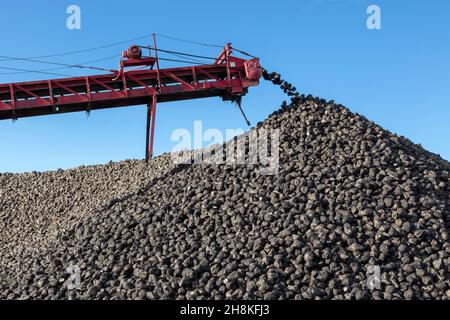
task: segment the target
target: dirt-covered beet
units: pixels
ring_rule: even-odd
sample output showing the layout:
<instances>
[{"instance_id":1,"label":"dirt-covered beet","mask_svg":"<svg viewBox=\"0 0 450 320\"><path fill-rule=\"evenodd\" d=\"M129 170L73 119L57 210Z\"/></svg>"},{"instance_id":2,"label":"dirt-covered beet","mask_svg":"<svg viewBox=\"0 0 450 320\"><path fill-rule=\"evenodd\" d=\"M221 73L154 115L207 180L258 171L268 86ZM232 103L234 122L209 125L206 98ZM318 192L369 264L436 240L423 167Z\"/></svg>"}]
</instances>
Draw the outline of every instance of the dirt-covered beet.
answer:
<instances>
[{"instance_id":1,"label":"dirt-covered beet","mask_svg":"<svg viewBox=\"0 0 450 320\"><path fill-rule=\"evenodd\" d=\"M450 163L333 102L298 94L293 87L274 74L265 73L263 77L281 86L292 99L256 128L280 129L279 168L276 175L262 175L257 165L198 164L192 165L173 165L168 155L153 160L148 166L138 161L46 173L4 174L0 176L0 298L63 299L426 299L450 299L449 275ZM68 288L69 266L77 266L81 272L80 288ZM374 287L369 284L371 267L379 270L379 283Z\"/></svg>"}]
</instances>

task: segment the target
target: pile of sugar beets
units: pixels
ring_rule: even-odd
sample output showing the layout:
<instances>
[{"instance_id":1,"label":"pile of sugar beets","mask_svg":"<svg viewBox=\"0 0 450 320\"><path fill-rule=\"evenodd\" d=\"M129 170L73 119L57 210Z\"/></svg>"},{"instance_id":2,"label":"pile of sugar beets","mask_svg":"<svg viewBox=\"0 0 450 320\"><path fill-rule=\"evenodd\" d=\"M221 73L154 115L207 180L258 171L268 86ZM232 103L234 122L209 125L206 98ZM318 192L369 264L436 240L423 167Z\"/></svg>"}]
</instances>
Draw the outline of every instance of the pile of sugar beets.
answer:
<instances>
[{"instance_id":1,"label":"pile of sugar beets","mask_svg":"<svg viewBox=\"0 0 450 320\"><path fill-rule=\"evenodd\" d=\"M147 177L145 171L138 169L132 187L123 182L111 196L107 187L83 193L83 187L77 187L81 177L112 187L135 166L143 166L141 161L127 162L126 166L115 164L26 176L6 174L0 176L1 239L7 234L19 234L24 220L31 226L40 213L45 214L50 224L56 218L58 231L44 246L42 236L34 245L31 236L9 237L10 244L0 243L0 298L5 299L354 299L450 299L449 277L450 163L402 137L397 136L334 102L300 94L277 74L264 71L263 77L277 85L292 99L255 128L280 129L279 172L274 175L262 175L258 165L184 164L169 166L168 155L157 158L149 164L148 171L157 168L161 175L138 180L140 174ZM10 186L31 187L46 180L46 188L39 188L46 201L38 204L37 197L23 196ZM22 246L35 246L24 254L11 254L11 249ZM66 199L53 190L74 192L73 199ZM80 281L73 285L76 267L80 270ZM29 214L33 207L39 208L36 214ZM53 213L52 206L58 206L57 212ZM77 193L83 194L80 201Z\"/></svg>"}]
</instances>

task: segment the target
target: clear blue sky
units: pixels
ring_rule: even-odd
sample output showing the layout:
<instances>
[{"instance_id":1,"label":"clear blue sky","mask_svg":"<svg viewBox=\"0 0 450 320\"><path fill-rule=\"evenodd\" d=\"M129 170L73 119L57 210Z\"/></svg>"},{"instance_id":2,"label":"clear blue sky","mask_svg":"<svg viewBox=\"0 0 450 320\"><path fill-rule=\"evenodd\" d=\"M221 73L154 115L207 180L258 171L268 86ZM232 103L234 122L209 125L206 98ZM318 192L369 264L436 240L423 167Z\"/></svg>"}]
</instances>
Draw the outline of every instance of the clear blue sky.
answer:
<instances>
[{"instance_id":1,"label":"clear blue sky","mask_svg":"<svg viewBox=\"0 0 450 320\"><path fill-rule=\"evenodd\" d=\"M266 69L279 72L303 93L309 93L339 102L394 132L402 135L449 160L450 156L450 1L442 0L371 0L345 0L213 1L87 1L87 0L3 1L0 8L0 27L3 31L0 55L22 57L38 56L104 45L155 32L181 38L220 44L229 41L236 47L259 56ZM94 111L88 119L84 113L77 113L0 122L0 172L38 171L143 157L145 136L145 106ZM169 140L172 130L179 128L193 129L193 120L203 120L204 128L246 128L241 116L236 107L217 98L159 104L156 131L156 153L170 151L175 144ZM252 123L262 120L276 108L284 97L276 88L264 82L244 97L244 106ZM128 46L123 45L82 54L46 59L66 63L80 63L118 54ZM159 47L216 56L217 50L161 39ZM66 25L66 9L71 3L81 6L82 20L81 30L67 30ZM367 6L375 3L381 7L382 30L367 30ZM35 74L3 74L9 71L0 69L0 83L44 79L51 76ZM50 66L29 63L2 61L0 66L27 69L44 69ZM95 63L103 67L115 67L119 62L114 59ZM62 73L85 75L86 71L58 70Z\"/></svg>"}]
</instances>

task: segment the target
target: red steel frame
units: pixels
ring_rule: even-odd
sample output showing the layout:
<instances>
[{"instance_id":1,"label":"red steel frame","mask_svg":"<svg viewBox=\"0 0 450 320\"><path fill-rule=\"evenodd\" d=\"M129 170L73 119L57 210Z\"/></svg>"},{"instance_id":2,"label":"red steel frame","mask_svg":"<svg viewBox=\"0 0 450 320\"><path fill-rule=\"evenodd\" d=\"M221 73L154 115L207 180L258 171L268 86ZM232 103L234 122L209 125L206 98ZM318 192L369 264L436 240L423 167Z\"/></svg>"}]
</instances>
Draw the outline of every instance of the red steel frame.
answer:
<instances>
[{"instance_id":1,"label":"red steel frame","mask_svg":"<svg viewBox=\"0 0 450 320\"><path fill-rule=\"evenodd\" d=\"M231 45L228 43L214 64L161 69L159 68L158 59L156 53L156 70L151 65L150 69L125 71L120 74L108 74L17 83L0 84L0 120L82 111L146 104L148 105L146 149L146 159L151 158L153 153L154 130L156 110L156 102L165 102L218 96L225 100L232 100L247 93L250 86L255 86L259 84L259 79L248 79L246 71L247 60L231 56Z\"/></svg>"}]
</instances>

